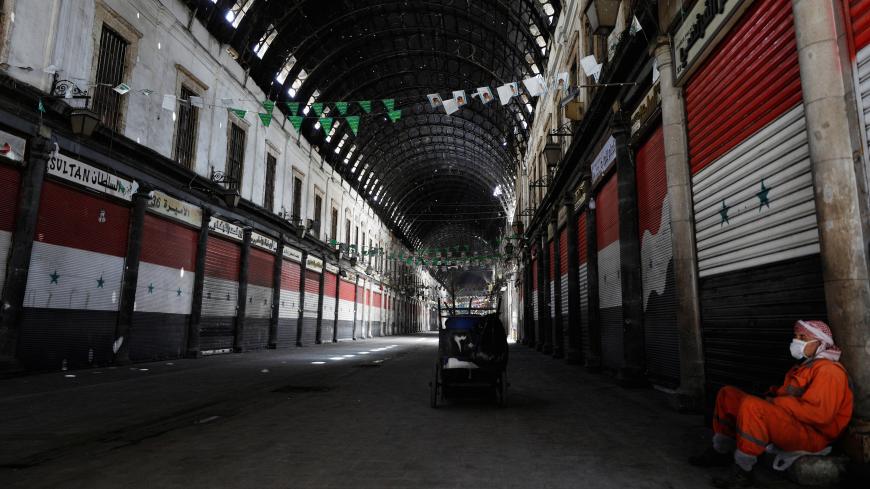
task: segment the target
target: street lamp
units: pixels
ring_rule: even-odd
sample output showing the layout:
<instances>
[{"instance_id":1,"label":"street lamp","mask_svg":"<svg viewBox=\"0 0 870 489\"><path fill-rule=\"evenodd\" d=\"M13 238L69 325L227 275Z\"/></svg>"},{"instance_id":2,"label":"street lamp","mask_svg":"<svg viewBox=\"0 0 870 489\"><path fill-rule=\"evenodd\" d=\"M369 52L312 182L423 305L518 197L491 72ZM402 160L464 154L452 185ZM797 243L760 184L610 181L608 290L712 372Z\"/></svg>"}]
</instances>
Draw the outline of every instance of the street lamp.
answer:
<instances>
[{"instance_id":1,"label":"street lamp","mask_svg":"<svg viewBox=\"0 0 870 489\"><path fill-rule=\"evenodd\" d=\"M591 0L587 5L585 12L589 22L593 35L606 36L614 29L616 23L620 2L620 0Z\"/></svg>"},{"instance_id":2,"label":"street lamp","mask_svg":"<svg viewBox=\"0 0 870 489\"><path fill-rule=\"evenodd\" d=\"M86 137L90 137L98 126L100 122L99 116L91 110L82 108L78 109L73 109L70 114L70 121L72 132L77 135Z\"/></svg>"}]
</instances>

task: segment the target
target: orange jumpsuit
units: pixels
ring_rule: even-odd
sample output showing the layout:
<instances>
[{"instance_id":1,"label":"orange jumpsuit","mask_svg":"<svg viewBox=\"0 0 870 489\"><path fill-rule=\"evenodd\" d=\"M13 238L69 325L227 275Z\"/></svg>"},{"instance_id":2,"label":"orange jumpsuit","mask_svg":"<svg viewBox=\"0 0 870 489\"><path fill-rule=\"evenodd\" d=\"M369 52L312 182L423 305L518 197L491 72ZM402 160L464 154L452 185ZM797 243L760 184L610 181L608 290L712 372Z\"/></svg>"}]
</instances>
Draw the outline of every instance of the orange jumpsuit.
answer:
<instances>
[{"instance_id":1,"label":"orange jumpsuit","mask_svg":"<svg viewBox=\"0 0 870 489\"><path fill-rule=\"evenodd\" d=\"M713 422L714 432L737 439L737 449L748 455L759 456L771 442L783 451L801 451L816 452L822 450L833 442L848 424L852 414L853 395L845 369L837 362L821 358L794 367L788 372L782 386L775 388L767 399L756 397L730 386L724 387L718 392Z\"/></svg>"}]
</instances>

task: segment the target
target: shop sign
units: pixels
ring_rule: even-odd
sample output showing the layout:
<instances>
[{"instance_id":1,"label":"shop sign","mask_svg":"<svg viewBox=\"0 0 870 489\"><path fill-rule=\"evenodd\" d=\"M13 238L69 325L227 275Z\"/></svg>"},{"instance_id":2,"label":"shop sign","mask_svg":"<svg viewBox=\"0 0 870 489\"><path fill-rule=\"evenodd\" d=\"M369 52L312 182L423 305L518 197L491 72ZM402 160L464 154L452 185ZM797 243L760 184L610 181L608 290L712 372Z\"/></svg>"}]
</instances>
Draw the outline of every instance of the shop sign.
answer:
<instances>
[{"instance_id":1,"label":"shop sign","mask_svg":"<svg viewBox=\"0 0 870 489\"><path fill-rule=\"evenodd\" d=\"M295 262L302 263L302 252L293 248L289 246L285 245L283 248L283 256L288 259Z\"/></svg>"},{"instance_id":2,"label":"shop sign","mask_svg":"<svg viewBox=\"0 0 870 489\"><path fill-rule=\"evenodd\" d=\"M614 137L610 136L594 160L591 167L593 184L597 183L601 176L605 174L606 172L614 162L616 158L616 141Z\"/></svg>"},{"instance_id":3,"label":"shop sign","mask_svg":"<svg viewBox=\"0 0 870 489\"><path fill-rule=\"evenodd\" d=\"M649 90L631 116L631 134L633 135L643 127L644 123L654 114L661 101L660 85L657 81Z\"/></svg>"},{"instance_id":4,"label":"shop sign","mask_svg":"<svg viewBox=\"0 0 870 489\"><path fill-rule=\"evenodd\" d=\"M273 253L277 252L277 242L271 238L257 233L252 233L251 240L252 245L265 250L269 251Z\"/></svg>"},{"instance_id":5,"label":"shop sign","mask_svg":"<svg viewBox=\"0 0 870 489\"><path fill-rule=\"evenodd\" d=\"M26 140L20 137L18 137L4 131L0 131L0 158L4 158L19 162L22 162L25 153L26 145Z\"/></svg>"},{"instance_id":6,"label":"shop sign","mask_svg":"<svg viewBox=\"0 0 870 489\"><path fill-rule=\"evenodd\" d=\"M583 180L577 187L574 192L574 204L576 209L583 205L586 201L587 197L587 182Z\"/></svg>"},{"instance_id":7,"label":"shop sign","mask_svg":"<svg viewBox=\"0 0 870 489\"><path fill-rule=\"evenodd\" d=\"M313 256L309 255L306 261L306 269L314 271L318 273L322 273L323 269L323 260Z\"/></svg>"},{"instance_id":8,"label":"shop sign","mask_svg":"<svg viewBox=\"0 0 870 489\"><path fill-rule=\"evenodd\" d=\"M200 208L184 201L172 197L160 191L155 191L150 192L150 199L146 205L148 210L154 213L159 214L190 225L194 227L200 227L202 223L202 212Z\"/></svg>"},{"instance_id":9,"label":"shop sign","mask_svg":"<svg viewBox=\"0 0 870 489\"><path fill-rule=\"evenodd\" d=\"M701 60L728 30L741 13L751 4L751 0L698 0L684 21L673 37L675 75L678 83L691 72L693 67L699 65Z\"/></svg>"},{"instance_id":10,"label":"shop sign","mask_svg":"<svg viewBox=\"0 0 870 489\"><path fill-rule=\"evenodd\" d=\"M213 217L211 217L209 223L209 231L225 236L237 241L243 241L243 231L242 227L236 225Z\"/></svg>"},{"instance_id":11,"label":"shop sign","mask_svg":"<svg viewBox=\"0 0 870 489\"><path fill-rule=\"evenodd\" d=\"M339 267L327 263L324 268L329 272L334 274L338 274L339 272Z\"/></svg>"},{"instance_id":12,"label":"shop sign","mask_svg":"<svg viewBox=\"0 0 870 489\"><path fill-rule=\"evenodd\" d=\"M124 179L64 155L55 150L49 158L47 169L49 174L56 177L123 200L131 201L133 194L138 190L138 184L134 181Z\"/></svg>"}]
</instances>

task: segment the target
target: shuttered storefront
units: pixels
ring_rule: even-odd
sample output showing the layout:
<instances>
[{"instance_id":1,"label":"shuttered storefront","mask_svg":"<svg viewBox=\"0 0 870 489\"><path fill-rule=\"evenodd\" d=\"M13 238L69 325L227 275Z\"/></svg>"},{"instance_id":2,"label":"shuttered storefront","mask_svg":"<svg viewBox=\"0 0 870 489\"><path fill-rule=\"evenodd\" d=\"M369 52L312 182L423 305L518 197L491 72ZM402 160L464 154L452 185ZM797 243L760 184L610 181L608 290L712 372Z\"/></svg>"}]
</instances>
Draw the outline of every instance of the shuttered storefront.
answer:
<instances>
[{"instance_id":1,"label":"shuttered storefront","mask_svg":"<svg viewBox=\"0 0 870 489\"><path fill-rule=\"evenodd\" d=\"M285 245L283 251L283 260L281 272L279 315L277 334L277 347L283 347L296 346L300 306L301 261L302 253Z\"/></svg>"},{"instance_id":2,"label":"shuttered storefront","mask_svg":"<svg viewBox=\"0 0 870 489\"><path fill-rule=\"evenodd\" d=\"M376 285L373 293L372 316L372 332L373 336L379 337L384 335L383 330L383 320L382 297L382 293L380 285Z\"/></svg>"},{"instance_id":3,"label":"shuttered storefront","mask_svg":"<svg viewBox=\"0 0 870 489\"><path fill-rule=\"evenodd\" d=\"M371 280L367 280L363 290L364 297L363 304L363 329L365 338L372 338L372 309L371 305L372 299L372 284Z\"/></svg>"},{"instance_id":4,"label":"shuttered storefront","mask_svg":"<svg viewBox=\"0 0 870 489\"><path fill-rule=\"evenodd\" d=\"M700 288L701 314L708 381L714 394L721 384L732 383L748 388L766 386L779 380L791 361L786 347L795 319L803 317L825 319L826 311L821 275L812 178L791 4L789 0L760 0L751 5L685 87Z\"/></svg>"},{"instance_id":5,"label":"shuttered storefront","mask_svg":"<svg viewBox=\"0 0 870 489\"><path fill-rule=\"evenodd\" d=\"M579 264L578 269L578 285L580 318L579 319L581 349L584 359L590 358L591 354L591 346L589 334L589 291L587 279L587 260L588 252L586 211L582 210L577 217L577 229L578 237L577 242L578 260Z\"/></svg>"},{"instance_id":6,"label":"shuttered storefront","mask_svg":"<svg viewBox=\"0 0 870 489\"><path fill-rule=\"evenodd\" d=\"M863 127L863 140L865 164L870 154L867 144L870 139L870 0L851 0L848 7L851 46L850 53L854 62L853 68L855 83L855 93L859 118Z\"/></svg>"},{"instance_id":7,"label":"shuttered storefront","mask_svg":"<svg viewBox=\"0 0 870 489\"><path fill-rule=\"evenodd\" d=\"M307 346L314 345L316 341L316 332L320 306L320 295L319 291L322 268L322 262L318 266L311 263L312 257L309 256L309 262L305 271L304 290L305 295L301 342L303 346Z\"/></svg>"},{"instance_id":8,"label":"shuttered storefront","mask_svg":"<svg viewBox=\"0 0 870 489\"><path fill-rule=\"evenodd\" d=\"M664 136L660 125L640 147L636 156L639 233L641 249L641 268L647 374L653 382L675 388L680 381L679 342L676 318L676 303L673 254L670 219L670 208L665 167Z\"/></svg>"},{"instance_id":9,"label":"shuttered storefront","mask_svg":"<svg viewBox=\"0 0 870 489\"><path fill-rule=\"evenodd\" d=\"M321 342L325 343L334 341L335 328L336 322L336 303L338 292L338 282L337 269L332 269L328 266L324 273L324 289L321 326Z\"/></svg>"},{"instance_id":10,"label":"shuttered storefront","mask_svg":"<svg viewBox=\"0 0 870 489\"><path fill-rule=\"evenodd\" d=\"M262 349L268 347L269 335L269 329L272 313L274 283L275 253L277 249L277 242L264 236L253 233L252 238L252 245L249 258L246 315L243 337L244 347L247 350Z\"/></svg>"},{"instance_id":11,"label":"shuttered storefront","mask_svg":"<svg viewBox=\"0 0 870 489\"><path fill-rule=\"evenodd\" d=\"M849 22L854 48L858 53L870 44L870 0L849 0Z\"/></svg>"},{"instance_id":12,"label":"shuttered storefront","mask_svg":"<svg viewBox=\"0 0 870 489\"><path fill-rule=\"evenodd\" d=\"M539 278L538 267L537 244L531 247L531 257L532 255L530 272L532 279L532 284L531 291L532 295L531 300L531 305L533 317L532 325L535 336L535 341L539 343L542 341L543 337L539 336L541 332L539 328L539 307L538 286Z\"/></svg>"},{"instance_id":13,"label":"shuttered storefront","mask_svg":"<svg viewBox=\"0 0 870 489\"><path fill-rule=\"evenodd\" d=\"M623 365L623 320L620 269L621 265L620 254L617 183L618 176L615 172L602 186L596 198L596 227L598 258L599 288L599 311L602 347L602 363L605 368L616 369Z\"/></svg>"},{"instance_id":14,"label":"shuttered storefront","mask_svg":"<svg viewBox=\"0 0 870 489\"><path fill-rule=\"evenodd\" d=\"M353 281L349 281L343 278L339 280L339 310L337 330L337 340L348 340L353 338L354 308L354 300L355 294Z\"/></svg>"},{"instance_id":15,"label":"shuttered storefront","mask_svg":"<svg viewBox=\"0 0 870 489\"><path fill-rule=\"evenodd\" d=\"M112 360L130 218L129 199L117 200L105 194L72 187L55 180L47 180L43 186L26 287L20 342L20 360L26 368L34 370L73 368L107 364ZM73 169L67 160L67 176L80 175L84 168Z\"/></svg>"},{"instance_id":16,"label":"shuttered storefront","mask_svg":"<svg viewBox=\"0 0 870 489\"><path fill-rule=\"evenodd\" d=\"M562 320L562 327L565 332L565 338L566 346L568 343L568 323L569 298L568 289L568 239L567 226L562 228L559 237L559 271L560 275L561 299L560 308Z\"/></svg>"},{"instance_id":17,"label":"shuttered storefront","mask_svg":"<svg viewBox=\"0 0 870 489\"><path fill-rule=\"evenodd\" d=\"M366 333L364 317L365 305L365 281L361 278L356 287L356 320L354 332L354 338L361 339L366 337Z\"/></svg>"},{"instance_id":18,"label":"shuttered storefront","mask_svg":"<svg viewBox=\"0 0 870 489\"><path fill-rule=\"evenodd\" d=\"M161 203L167 197L156 194L149 204L149 210L144 219L138 279L133 317L129 334L129 353L131 361L145 361L181 357L186 348L186 339L192 303L199 230L201 223L201 214L198 208L180 202L172 207L188 209L191 218L186 221L174 220L159 212L165 207Z\"/></svg>"},{"instance_id":19,"label":"shuttered storefront","mask_svg":"<svg viewBox=\"0 0 870 489\"><path fill-rule=\"evenodd\" d=\"M549 313L551 320L551 325L555 325L556 307L555 295L557 262L558 258L555 254L555 244L553 239L548 242L548 269L547 273L549 284ZM554 337L551 341L555 341Z\"/></svg>"},{"instance_id":20,"label":"shuttered storefront","mask_svg":"<svg viewBox=\"0 0 870 489\"><path fill-rule=\"evenodd\" d=\"M17 208L18 196L20 185L20 171L16 168L5 162L0 159L0 293L2 293L4 284L7 266L15 224Z\"/></svg>"},{"instance_id":21,"label":"shuttered storefront","mask_svg":"<svg viewBox=\"0 0 870 489\"><path fill-rule=\"evenodd\" d=\"M200 340L201 350L208 353L220 353L232 351L236 326L241 253L241 228L212 218L211 233L207 242L205 262ZM224 229L230 229L231 233L220 233Z\"/></svg>"}]
</instances>

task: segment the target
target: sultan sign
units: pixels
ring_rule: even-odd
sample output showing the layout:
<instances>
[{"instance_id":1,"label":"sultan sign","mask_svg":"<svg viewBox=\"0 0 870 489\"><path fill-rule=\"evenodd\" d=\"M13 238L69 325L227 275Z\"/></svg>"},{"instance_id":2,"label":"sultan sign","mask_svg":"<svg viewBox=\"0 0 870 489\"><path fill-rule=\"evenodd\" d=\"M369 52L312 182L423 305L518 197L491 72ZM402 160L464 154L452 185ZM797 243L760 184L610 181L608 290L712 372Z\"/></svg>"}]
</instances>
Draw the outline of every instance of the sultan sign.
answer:
<instances>
[{"instance_id":1,"label":"sultan sign","mask_svg":"<svg viewBox=\"0 0 870 489\"><path fill-rule=\"evenodd\" d=\"M48 174L114 197L129 201L138 188L138 184L134 181L130 181L61 154L55 150L48 159L47 170Z\"/></svg>"},{"instance_id":2,"label":"sultan sign","mask_svg":"<svg viewBox=\"0 0 870 489\"><path fill-rule=\"evenodd\" d=\"M604 175L616 159L616 142L614 137L610 136L592 163L591 168L593 185Z\"/></svg>"},{"instance_id":3,"label":"sultan sign","mask_svg":"<svg viewBox=\"0 0 870 489\"><path fill-rule=\"evenodd\" d=\"M747 7L751 4L751 0L699 0L685 17L685 20L673 37L675 77L678 83L682 82L710 51Z\"/></svg>"}]
</instances>

